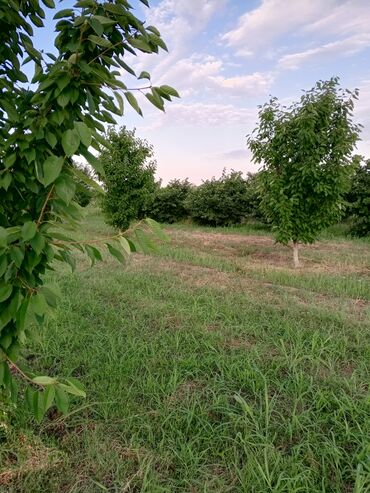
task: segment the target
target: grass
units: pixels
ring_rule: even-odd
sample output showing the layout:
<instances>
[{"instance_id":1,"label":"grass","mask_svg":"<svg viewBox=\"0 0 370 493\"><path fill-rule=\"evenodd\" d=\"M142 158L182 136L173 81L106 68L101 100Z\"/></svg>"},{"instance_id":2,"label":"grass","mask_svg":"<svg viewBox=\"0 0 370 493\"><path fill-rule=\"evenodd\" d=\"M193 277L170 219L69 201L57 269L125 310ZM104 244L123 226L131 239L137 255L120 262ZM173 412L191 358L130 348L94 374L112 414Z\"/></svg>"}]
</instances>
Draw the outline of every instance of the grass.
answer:
<instances>
[{"instance_id":1,"label":"grass","mask_svg":"<svg viewBox=\"0 0 370 493\"><path fill-rule=\"evenodd\" d=\"M147 258L136 254L126 270L110 258L91 269L82 258L77 272L59 271L53 276L65 295L59 308L28 352L29 364L42 373L78 377L89 390L86 402L77 401L66 419L53 413L40 425L36 425L24 409L19 409L9 439L1 445L0 491L68 493L129 492L167 493L266 492L353 492L370 492L370 403L369 399L370 333L370 243L325 235L321 243L302 249L303 269L292 270L289 249L274 244L268 233L245 228L211 229L182 225L168 228L172 241ZM91 238L110 231L95 210L91 209L80 236Z\"/></svg>"}]
</instances>

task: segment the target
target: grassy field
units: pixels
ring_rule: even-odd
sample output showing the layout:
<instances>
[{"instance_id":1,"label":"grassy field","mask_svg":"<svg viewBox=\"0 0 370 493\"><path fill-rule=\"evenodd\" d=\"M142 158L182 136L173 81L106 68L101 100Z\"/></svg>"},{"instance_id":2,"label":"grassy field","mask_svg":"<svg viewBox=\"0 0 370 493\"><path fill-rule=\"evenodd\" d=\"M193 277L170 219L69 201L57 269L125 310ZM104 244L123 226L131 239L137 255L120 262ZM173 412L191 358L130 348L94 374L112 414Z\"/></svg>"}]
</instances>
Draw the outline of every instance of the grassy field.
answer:
<instances>
[{"instance_id":1,"label":"grassy field","mask_svg":"<svg viewBox=\"0 0 370 493\"><path fill-rule=\"evenodd\" d=\"M145 492L149 493L306 492L370 492L370 407L369 386L370 352L370 243L326 233L322 241L301 250L302 270L292 270L290 249L277 245L265 230L250 226L220 230L180 225L168 228L171 241L151 256L134 255L126 269L110 258L92 268L82 258L76 273L58 271L53 277L63 291L63 302L27 355L30 366L44 373L78 377L89 391L85 402L77 400L66 418L53 413L40 425L35 424L25 410L18 410L15 425L8 440L0 445L0 491L38 493ZM109 230L95 209L90 209L82 236L95 239Z\"/></svg>"}]
</instances>

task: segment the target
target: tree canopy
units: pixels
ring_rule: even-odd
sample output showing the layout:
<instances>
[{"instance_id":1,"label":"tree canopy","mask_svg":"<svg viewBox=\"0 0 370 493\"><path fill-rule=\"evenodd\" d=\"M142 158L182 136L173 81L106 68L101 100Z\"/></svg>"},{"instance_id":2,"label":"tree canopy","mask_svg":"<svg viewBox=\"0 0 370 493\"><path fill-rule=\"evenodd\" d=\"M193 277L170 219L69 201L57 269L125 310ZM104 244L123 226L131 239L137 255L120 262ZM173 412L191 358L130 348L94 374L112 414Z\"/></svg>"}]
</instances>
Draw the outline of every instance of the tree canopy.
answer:
<instances>
[{"instance_id":1,"label":"tree canopy","mask_svg":"<svg viewBox=\"0 0 370 493\"><path fill-rule=\"evenodd\" d=\"M45 376L35 376L20 370L16 363L21 348L32 334L30 317L42 324L47 312L57 305L57 295L51 287L44 284L44 275L54 261L68 262L73 268L74 260L71 254L73 247L84 251L93 261L101 259L98 242L80 242L74 239L70 229L77 226L82 216L80 207L75 201L76 177L99 189L96 183L73 167L72 156L83 156L98 173L104 174L103 166L90 149L99 150L107 144L102 134L107 123L115 123L114 115L123 116L125 101L141 114L138 100L125 84L125 78L147 79L141 91L151 103L162 109L165 101L179 94L169 86L153 87L148 72L137 74L127 62L127 55L142 53L157 53L160 48L167 49L156 27L146 25L134 15L133 7L124 0L101 2L93 0L78 0L73 7L57 11L54 17L57 21L54 53L39 51L33 44L34 30L42 26L45 13L38 0L0 0L0 295L0 391L3 398L17 399L17 390L13 372L32 382L27 399L37 419L41 419L46 410L54 403L65 413L68 406L67 393L85 395L73 379L61 381ZM109 252L123 262L134 242L122 235L104 239ZM34 76L30 81L21 67L29 62L34 65ZM55 8L54 0L42 0L46 7ZM141 0L141 4L148 5L147 0Z\"/></svg>"},{"instance_id":2,"label":"tree canopy","mask_svg":"<svg viewBox=\"0 0 370 493\"><path fill-rule=\"evenodd\" d=\"M352 153L358 140L361 126L353 122L354 101L358 96L358 92L340 88L338 78L333 78L328 81L319 81L314 88L304 93L299 101L288 107L282 106L275 97L259 109L259 125L248 138L248 145L252 152L254 162L262 164L262 171L260 175L261 207L275 229L277 241L286 244L292 240L295 248L295 263L298 264L298 243L313 243L321 230L339 220L343 213L344 194L348 189L351 177L354 171Z\"/></svg>"},{"instance_id":3,"label":"tree canopy","mask_svg":"<svg viewBox=\"0 0 370 493\"><path fill-rule=\"evenodd\" d=\"M153 148L148 142L135 136L135 132L122 127L117 131L111 128L106 136L109 143L109 148L103 150L99 157L104 170L104 175L103 179L106 190L103 200L103 210L111 224L123 231L128 228L132 220L144 217L147 210L151 204L156 186L154 175L156 168L156 163L153 158Z\"/></svg>"}]
</instances>

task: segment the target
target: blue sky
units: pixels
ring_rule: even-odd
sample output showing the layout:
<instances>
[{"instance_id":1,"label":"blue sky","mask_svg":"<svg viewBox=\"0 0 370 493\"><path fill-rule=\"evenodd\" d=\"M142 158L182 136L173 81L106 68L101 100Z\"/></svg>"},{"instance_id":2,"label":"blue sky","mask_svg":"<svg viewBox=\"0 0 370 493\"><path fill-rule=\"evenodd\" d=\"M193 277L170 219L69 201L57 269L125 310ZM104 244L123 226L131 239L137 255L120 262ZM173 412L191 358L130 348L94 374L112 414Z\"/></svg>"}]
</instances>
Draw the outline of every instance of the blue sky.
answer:
<instances>
[{"instance_id":1,"label":"blue sky","mask_svg":"<svg viewBox=\"0 0 370 493\"><path fill-rule=\"evenodd\" d=\"M167 105L165 115L143 101L144 119L137 116L129 108L121 123L131 128L136 127L138 136L145 138L153 145L158 165L157 174L165 183L172 178L188 178L195 183L200 183L204 179L220 175L223 168L250 171L258 169L250 161L250 154L246 147L246 136L255 126L257 119L257 106L268 100L270 94L287 102L300 97L301 90L311 88L317 80L337 75L344 87L360 89L360 98L355 109L356 120L364 125L358 152L370 158L370 0L152 0L150 10L136 2L138 16L159 28L170 52L157 55L143 55L131 60L136 70L148 70L152 75L153 85L170 84L180 91L181 99ZM48 20L45 29L39 33L36 43L47 50L52 40L52 22ZM74 3L67 0L61 2L61 9Z\"/></svg>"}]
</instances>

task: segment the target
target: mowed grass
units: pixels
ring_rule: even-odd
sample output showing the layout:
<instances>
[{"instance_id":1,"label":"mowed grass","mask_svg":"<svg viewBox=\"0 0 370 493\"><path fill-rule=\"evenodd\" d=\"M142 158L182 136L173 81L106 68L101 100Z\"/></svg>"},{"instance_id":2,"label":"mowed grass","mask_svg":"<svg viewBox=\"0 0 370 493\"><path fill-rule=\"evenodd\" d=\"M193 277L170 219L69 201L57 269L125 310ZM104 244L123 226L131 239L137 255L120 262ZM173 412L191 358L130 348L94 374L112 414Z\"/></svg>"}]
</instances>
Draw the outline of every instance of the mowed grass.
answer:
<instances>
[{"instance_id":1,"label":"mowed grass","mask_svg":"<svg viewBox=\"0 0 370 493\"><path fill-rule=\"evenodd\" d=\"M53 413L40 425L36 425L26 411L20 409L10 439L1 445L0 490L12 492L55 492L81 493L104 492L192 493L231 492L355 492L370 492L370 404L369 389L370 347L370 242L326 235L326 239L301 251L303 268L295 272L291 267L291 251L276 244L266 231L249 227L220 230L181 225L167 228L172 242L160 246L153 256L134 255L126 269L110 258L92 268L81 258L77 272L57 271L52 278L62 289L63 299L54 319L50 320L27 355L31 367L43 373L79 377L89 392L86 401L76 400L67 418ZM96 210L90 208L81 236L93 239L110 231Z\"/></svg>"}]
</instances>

